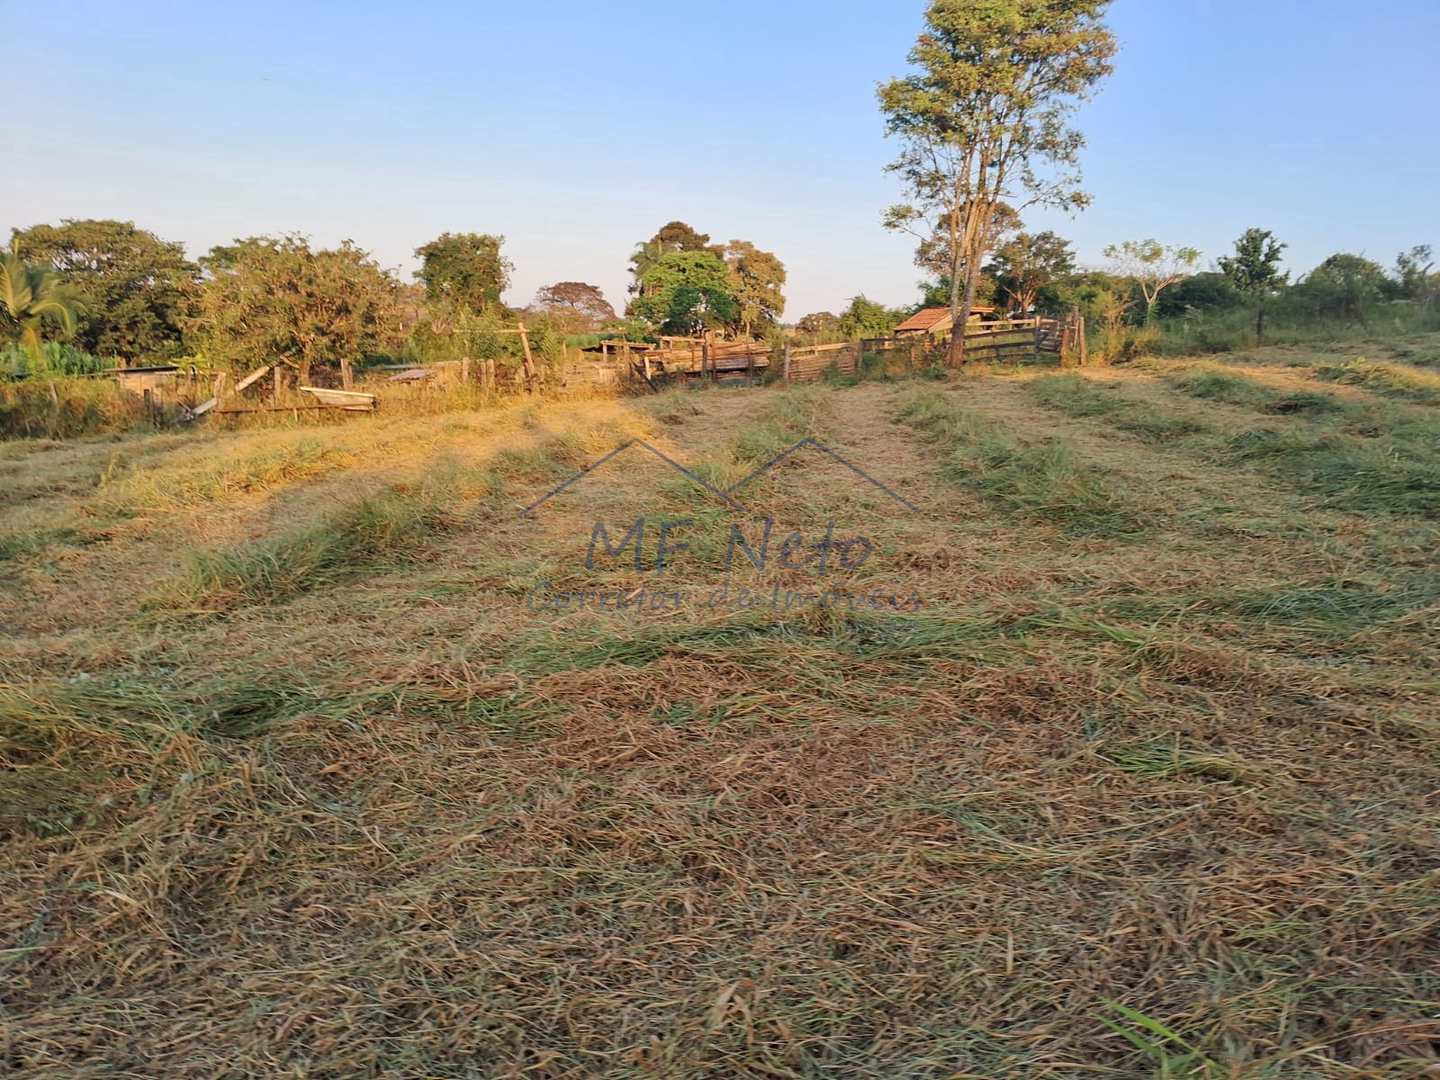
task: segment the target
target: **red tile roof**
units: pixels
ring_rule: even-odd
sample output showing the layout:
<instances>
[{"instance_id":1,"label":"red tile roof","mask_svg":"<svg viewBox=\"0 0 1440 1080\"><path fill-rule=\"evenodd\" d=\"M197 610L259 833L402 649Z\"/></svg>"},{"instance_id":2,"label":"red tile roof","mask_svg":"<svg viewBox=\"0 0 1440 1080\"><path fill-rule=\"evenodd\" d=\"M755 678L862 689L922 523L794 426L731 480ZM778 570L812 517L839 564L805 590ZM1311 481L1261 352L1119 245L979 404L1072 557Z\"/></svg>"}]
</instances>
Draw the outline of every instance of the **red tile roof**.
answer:
<instances>
[{"instance_id":1,"label":"red tile roof","mask_svg":"<svg viewBox=\"0 0 1440 1080\"><path fill-rule=\"evenodd\" d=\"M895 328L896 332L905 331L927 331L949 319L950 311L949 307L933 307L923 309L900 324ZM971 308L971 314L985 314L993 312L994 308L981 305L977 305Z\"/></svg>"}]
</instances>

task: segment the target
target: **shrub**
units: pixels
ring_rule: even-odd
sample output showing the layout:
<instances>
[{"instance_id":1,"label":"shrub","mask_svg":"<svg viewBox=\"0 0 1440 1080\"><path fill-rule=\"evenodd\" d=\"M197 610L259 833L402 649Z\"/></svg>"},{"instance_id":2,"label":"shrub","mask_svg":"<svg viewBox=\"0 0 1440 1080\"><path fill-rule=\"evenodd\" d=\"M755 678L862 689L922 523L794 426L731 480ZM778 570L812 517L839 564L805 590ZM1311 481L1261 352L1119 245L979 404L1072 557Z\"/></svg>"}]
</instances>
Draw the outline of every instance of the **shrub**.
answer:
<instances>
[{"instance_id":1,"label":"shrub","mask_svg":"<svg viewBox=\"0 0 1440 1080\"><path fill-rule=\"evenodd\" d=\"M30 379L13 383L0 383L0 438L27 437L62 438L125 431L147 424L143 400L108 379L59 378L54 379Z\"/></svg>"}]
</instances>

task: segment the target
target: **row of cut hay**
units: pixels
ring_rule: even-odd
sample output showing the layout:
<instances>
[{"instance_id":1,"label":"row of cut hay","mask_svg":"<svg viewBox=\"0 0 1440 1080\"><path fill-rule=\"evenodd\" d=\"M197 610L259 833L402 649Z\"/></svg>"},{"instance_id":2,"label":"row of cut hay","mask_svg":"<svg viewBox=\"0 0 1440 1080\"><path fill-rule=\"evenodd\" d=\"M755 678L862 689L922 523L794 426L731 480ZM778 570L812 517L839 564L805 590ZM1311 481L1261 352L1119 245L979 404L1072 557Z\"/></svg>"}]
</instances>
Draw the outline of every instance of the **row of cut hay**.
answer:
<instances>
[{"instance_id":1,"label":"row of cut hay","mask_svg":"<svg viewBox=\"0 0 1440 1080\"><path fill-rule=\"evenodd\" d=\"M948 480L969 486L991 501L1030 520L1053 524L1075 536L1124 536L1143 532L1143 518L1104 470L1080 458L1071 444L1056 437L1026 443L981 414L958 407L939 391L916 393L902 409L897 419L932 436L945 456L941 472Z\"/></svg>"}]
</instances>

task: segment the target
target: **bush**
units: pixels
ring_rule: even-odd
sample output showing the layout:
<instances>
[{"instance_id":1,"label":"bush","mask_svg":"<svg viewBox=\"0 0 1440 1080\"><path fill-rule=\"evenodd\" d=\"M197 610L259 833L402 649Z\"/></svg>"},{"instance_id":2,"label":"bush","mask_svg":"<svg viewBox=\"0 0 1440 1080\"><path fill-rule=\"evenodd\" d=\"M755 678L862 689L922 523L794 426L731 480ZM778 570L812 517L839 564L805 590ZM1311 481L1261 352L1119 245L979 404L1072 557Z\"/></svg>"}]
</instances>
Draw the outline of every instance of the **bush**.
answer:
<instances>
[{"instance_id":1,"label":"bush","mask_svg":"<svg viewBox=\"0 0 1440 1080\"><path fill-rule=\"evenodd\" d=\"M110 379L54 378L50 379L32 379L11 383L0 382L0 438L26 437L61 438L126 431L147 424L143 400L120 387Z\"/></svg>"},{"instance_id":2,"label":"bush","mask_svg":"<svg viewBox=\"0 0 1440 1080\"><path fill-rule=\"evenodd\" d=\"M15 345L0 350L0 377L11 378L69 376L93 373L114 365L69 344L58 342L45 342L41 346L38 360Z\"/></svg>"}]
</instances>

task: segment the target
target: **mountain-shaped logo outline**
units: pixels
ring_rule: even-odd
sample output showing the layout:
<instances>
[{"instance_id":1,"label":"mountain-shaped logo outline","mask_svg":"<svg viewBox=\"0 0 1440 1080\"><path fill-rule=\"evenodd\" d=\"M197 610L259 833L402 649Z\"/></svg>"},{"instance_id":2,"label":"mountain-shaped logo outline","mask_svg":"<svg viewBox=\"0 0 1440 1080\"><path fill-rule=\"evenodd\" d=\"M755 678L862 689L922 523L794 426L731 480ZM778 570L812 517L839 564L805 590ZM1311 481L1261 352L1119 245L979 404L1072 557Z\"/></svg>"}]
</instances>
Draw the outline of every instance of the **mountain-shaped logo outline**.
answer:
<instances>
[{"instance_id":1,"label":"mountain-shaped logo outline","mask_svg":"<svg viewBox=\"0 0 1440 1080\"><path fill-rule=\"evenodd\" d=\"M705 492L716 497L733 509L743 512L747 509L734 498L733 494L804 448L813 447L840 463L859 477L911 511L919 512L918 507L814 437L806 437L760 466L728 489L718 489L649 443L638 439L628 440L548 492L521 512L521 517L530 517L543 505L572 487L626 450L637 446L651 453Z\"/></svg>"}]
</instances>

